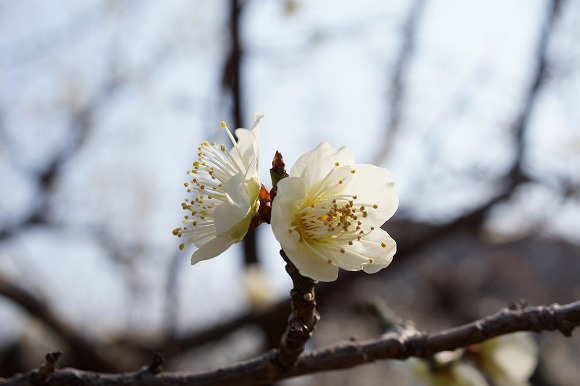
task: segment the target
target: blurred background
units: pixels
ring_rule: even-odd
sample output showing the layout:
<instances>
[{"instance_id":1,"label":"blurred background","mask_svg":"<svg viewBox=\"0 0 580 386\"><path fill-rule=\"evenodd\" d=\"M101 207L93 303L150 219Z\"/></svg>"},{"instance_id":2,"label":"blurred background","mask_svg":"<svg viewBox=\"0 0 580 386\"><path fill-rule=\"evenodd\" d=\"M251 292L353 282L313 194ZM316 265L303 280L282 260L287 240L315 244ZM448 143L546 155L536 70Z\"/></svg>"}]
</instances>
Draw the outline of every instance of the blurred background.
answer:
<instances>
[{"instance_id":1,"label":"blurred background","mask_svg":"<svg viewBox=\"0 0 580 386\"><path fill-rule=\"evenodd\" d=\"M412 319L420 330L438 330L482 317L523 297L531 305L580 300L580 45L580 2L574 0L412 1L201 0L181 1L0 1L0 377L37 367L48 351L63 350L61 365L101 371L133 370L147 363L156 349L165 354L167 370L203 371L254 356L277 344L289 313L288 294L291 284L268 224L217 258L190 267L190 249L180 253L171 231L181 223L186 176L202 140L228 143L219 121L225 120L230 127L251 127L253 112L265 112L261 127L261 171L264 184L269 187L268 169L275 150L281 151L289 167L302 154L324 141L353 149L359 163L373 163L392 170L401 202L399 210L385 226L399 244L393 265L376 275L342 272L338 281L317 286L321 319L309 349L354 337L360 339L380 336L383 328L368 306L386 304L403 319ZM531 381L535 385L577 385L580 378L580 337L567 339L554 332L535 336L541 346L540 363ZM394 362L380 362L351 370L298 378L283 384L377 385L388 379L403 385L405 370Z\"/></svg>"}]
</instances>

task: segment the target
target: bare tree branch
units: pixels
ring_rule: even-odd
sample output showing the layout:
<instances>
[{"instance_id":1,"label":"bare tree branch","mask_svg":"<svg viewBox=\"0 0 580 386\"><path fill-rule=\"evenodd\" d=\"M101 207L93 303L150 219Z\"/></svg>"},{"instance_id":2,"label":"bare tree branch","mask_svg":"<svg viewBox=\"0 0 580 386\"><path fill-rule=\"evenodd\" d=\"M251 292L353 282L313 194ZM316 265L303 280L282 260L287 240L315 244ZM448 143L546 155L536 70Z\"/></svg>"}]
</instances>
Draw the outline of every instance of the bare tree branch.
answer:
<instances>
[{"instance_id":1,"label":"bare tree branch","mask_svg":"<svg viewBox=\"0 0 580 386\"><path fill-rule=\"evenodd\" d=\"M391 332L377 339L359 342L350 341L303 354L294 367L288 368L280 367L276 363L277 350L272 350L257 358L228 367L200 374L180 373L155 374L149 365L136 372L117 374L104 374L70 369L56 370L47 381L48 385L120 385L124 384L145 385L251 385L262 384L306 374L350 368L359 365L385 359L405 359L411 357L427 358L438 352L451 350L479 343L498 336L520 331L532 331L537 332L558 330L566 336L570 336L574 328L580 325L580 301L561 306L557 304L519 309L505 308L495 314L461 326L433 333L423 332ZM6 385L28 385L39 370L35 370L4 381Z\"/></svg>"},{"instance_id":2,"label":"bare tree branch","mask_svg":"<svg viewBox=\"0 0 580 386\"><path fill-rule=\"evenodd\" d=\"M390 82L391 92L389 103L389 116L386 133L380 148L372 162L373 164L380 165L390 151L394 139L400 126L402 111L402 103L404 96L404 83L403 79L407 70L409 62L414 50L416 30L421 16L425 7L425 0L415 0L411 5L403 27L402 33L403 37L401 45Z\"/></svg>"},{"instance_id":3,"label":"bare tree branch","mask_svg":"<svg viewBox=\"0 0 580 386\"><path fill-rule=\"evenodd\" d=\"M525 137L531 117L535 108L537 99L547 80L548 56L548 51L550 39L563 4L564 0L552 0L548 6L547 13L536 50L536 66L528 92L525 97L522 107L513 124L513 132L516 145L516 152L514 162L508 176L515 183L527 178L522 170L522 164L525 151Z\"/></svg>"}]
</instances>

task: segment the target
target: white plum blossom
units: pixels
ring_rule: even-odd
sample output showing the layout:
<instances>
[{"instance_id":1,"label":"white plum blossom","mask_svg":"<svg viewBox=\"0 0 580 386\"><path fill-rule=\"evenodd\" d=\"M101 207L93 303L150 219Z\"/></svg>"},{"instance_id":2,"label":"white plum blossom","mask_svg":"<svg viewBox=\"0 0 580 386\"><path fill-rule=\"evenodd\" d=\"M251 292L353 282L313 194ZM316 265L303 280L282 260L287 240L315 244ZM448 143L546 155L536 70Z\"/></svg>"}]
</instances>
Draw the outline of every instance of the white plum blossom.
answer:
<instances>
[{"instance_id":1,"label":"white plum blossom","mask_svg":"<svg viewBox=\"0 0 580 386\"><path fill-rule=\"evenodd\" d=\"M494 382L497 386L525 386L530 385L529 380L536 368L538 363L539 351L538 346L529 333L523 332L519 332L498 337L487 341L478 346L475 354L481 368Z\"/></svg>"},{"instance_id":2,"label":"white plum blossom","mask_svg":"<svg viewBox=\"0 0 580 386\"><path fill-rule=\"evenodd\" d=\"M185 183L188 192L194 194L194 198L186 198L181 207L188 212L183 222L184 226L173 230L174 235L188 239L179 246L182 250L186 245L193 244L197 247L191 258L191 264L217 256L235 243L241 241L247 232L251 221L260 206L258 198L261 185L258 172L259 150L259 123L263 115L255 114L252 130L238 129L234 132L239 140L237 142L223 121L221 125L227 132L234 146L229 151L224 144L219 145L205 141L198 147L198 160L193 163L193 169L188 172L192 180Z\"/></svg>"},{"instance_id":3,"label":"white plum blossom","mask_svg":"<svg viewBox=\"0 0 580 386\"><path fill-rule=\"evenodd\" d=\"M324 141L319 146L300 157L290 171L289 176L278 182L276 195L272 205L271 225L274 233L288 257L303 276L320 281L334 281L337 277L339 268L351 271L363 270L368 273L374 273L389 265L396 251L396 243L381 227L394 213L398 206L398 197L393 188L394 184L389 170L368 164L355 164L353 153L346 147L336 149Z\"/></svg>"}]
</instances>

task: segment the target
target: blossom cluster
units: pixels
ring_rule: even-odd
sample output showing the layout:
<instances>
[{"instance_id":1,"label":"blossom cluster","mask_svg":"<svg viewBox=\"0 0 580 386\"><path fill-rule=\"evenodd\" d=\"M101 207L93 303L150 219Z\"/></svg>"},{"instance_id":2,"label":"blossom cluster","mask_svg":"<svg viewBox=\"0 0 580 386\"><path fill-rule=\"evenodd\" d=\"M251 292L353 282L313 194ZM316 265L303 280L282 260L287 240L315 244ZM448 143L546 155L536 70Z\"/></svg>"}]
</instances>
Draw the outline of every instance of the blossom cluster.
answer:
<instances>
[{"instance_id":1,"label":"blossom cluster","mask_svg":"<svg viewBox=\"0 0 580 386\"><path fill-rule=\"evenodd\" d=\"M337 278L339 269L375 273L389 265L396 251L396 243L381 227L395 212L398 206L398 199L391 174L387 169L368 164L355 164L353 152L346 147L335 148L326 142L300 156L288 174L280 175L272 195L270 221L273 233L288 257L302 275L318 281L332 281ZM237 129L235 139L223 121L222 126L227 132L234 146L229 151L224 144L203 142L198 148L198 158L188 173L192 179L184 184L192 197L186 198L181 207L187 211L182 227L176 228L172 233L185 239L179 249L193 243L197 248L191 258L192 264L217 256L235 243L241 241L253 224L262 222L260 205L265 205L259 193L265 190L260 181L258 169L259 153L259 124L263 114L256 114L252 130Z\"/></svg>"}]
</instances>

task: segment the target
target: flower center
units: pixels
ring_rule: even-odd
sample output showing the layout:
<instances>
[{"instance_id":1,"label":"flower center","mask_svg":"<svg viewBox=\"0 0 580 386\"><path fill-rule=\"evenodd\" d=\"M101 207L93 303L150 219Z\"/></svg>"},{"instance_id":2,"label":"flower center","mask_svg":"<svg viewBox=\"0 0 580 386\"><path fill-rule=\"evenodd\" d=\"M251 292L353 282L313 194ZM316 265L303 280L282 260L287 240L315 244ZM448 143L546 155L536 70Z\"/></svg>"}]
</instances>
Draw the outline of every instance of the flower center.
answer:
<instances>
[{"instance_id":1,"label":"flower center","mask_svg":"<svg viewBox=\"0 0 580 386\"><path fill-rule=\"evenodd\" d=\"M335 167L323 181L316 186L307 194L301 209L297 212L290 231L296 230L301 235L300 242L305 241L310 244L325 244L326 247L330 246L344 253L344 244L352 245L356 241L360 241L361 237L372 232L375 228L368 223L368 210L379 208L376 204L362 203L358 201L358 196L343 194L342 188L356 170L352 169L347 177L325 184L331 174L339 167L338 162Z\"/></svg>"}]
</instances>

